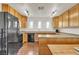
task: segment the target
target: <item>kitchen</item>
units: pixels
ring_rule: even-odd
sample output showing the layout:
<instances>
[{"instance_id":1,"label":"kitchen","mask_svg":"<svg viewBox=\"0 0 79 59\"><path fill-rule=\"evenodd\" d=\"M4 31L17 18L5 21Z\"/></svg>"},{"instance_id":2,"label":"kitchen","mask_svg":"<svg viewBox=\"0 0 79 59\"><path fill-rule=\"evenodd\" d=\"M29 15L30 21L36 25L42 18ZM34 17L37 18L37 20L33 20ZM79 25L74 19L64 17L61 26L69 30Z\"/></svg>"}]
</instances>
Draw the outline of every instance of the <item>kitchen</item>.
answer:
<instances>
[{"instance_id":1,"label":"kitchen","mask_svg":"<svg viewBox=\"0 0 79 59\"><path fill-rule=\"evenodd\" d=\"M17 18L18 22L18 28L19 30L17 31L19 34L21 38L17 38L19 42L17 43L21 45L17 52L17 53L14 54L17 55L15 54L20 55L78 55L79 53L79 4L73 3L37 3L39 4L31 3L9 3L7 4L0 4L0 8L3 8L1 9L0 10L0 11L10 13L12 15ZM11 36L7 34L7 35L11 37L10 39L6 39L9 40L12 38Z\"/></svg>"}]
</instances>

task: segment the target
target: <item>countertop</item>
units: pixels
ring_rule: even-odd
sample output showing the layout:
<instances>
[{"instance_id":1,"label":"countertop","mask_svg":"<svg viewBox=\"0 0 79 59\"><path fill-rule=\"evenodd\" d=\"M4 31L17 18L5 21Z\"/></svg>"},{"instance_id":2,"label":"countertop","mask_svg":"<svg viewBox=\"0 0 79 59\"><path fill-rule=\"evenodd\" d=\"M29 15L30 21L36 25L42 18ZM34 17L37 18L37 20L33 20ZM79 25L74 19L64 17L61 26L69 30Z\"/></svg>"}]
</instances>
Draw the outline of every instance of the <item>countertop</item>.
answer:
<instances>
[{"instance_id":1,"label":"countertop","mask_svg":"<svg viewBox=\"0 0 79 59\"><path fill-rule=\"evenodd\" d=\"M56 31L53 29L41 29L33 28L35 29L31 28L33 29L27 28L22 28L24 29L20 29L20 32L32 33L52 33Z\"/></svg>"},{"instance_id":2,"label":"countertop","mask_svg":"<svg viewBox=\"0 0 79 59\"><path fill-rule=\"evenodd\" d=\"M77 44L69 45L71 44L67 45L59 45L55 44L57 45L48 45L49 50L50 50L53 55L78 55L79 53L79 51L74 50L76 49L74 48L77 48L79 50L79 45Z\"/></svg>"},{"instance_id":3,"label":"countertop","mask_svg":"<svg viewBox=\"0 0 79 59\"><path fill-rule=\"evenodd\" d=\"M79 38L79 35L70 34L62 33L57 33L55 34L38 34L38 38Z\"/></svg>"}]
</instances>

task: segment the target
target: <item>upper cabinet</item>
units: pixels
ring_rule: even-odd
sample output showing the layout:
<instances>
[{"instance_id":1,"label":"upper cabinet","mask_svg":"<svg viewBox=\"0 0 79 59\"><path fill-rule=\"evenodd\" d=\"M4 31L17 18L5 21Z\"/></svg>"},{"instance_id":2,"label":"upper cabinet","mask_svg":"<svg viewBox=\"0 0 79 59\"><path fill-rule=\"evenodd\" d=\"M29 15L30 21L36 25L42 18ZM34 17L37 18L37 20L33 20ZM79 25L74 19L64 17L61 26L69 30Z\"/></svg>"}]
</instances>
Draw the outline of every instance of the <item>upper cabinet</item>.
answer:
<instances>
[{"instance_id":1,"label":"upper cabinet","mask_svg":"<svg viewBox=\"0 0 79 59\"><path fill-rule=\"evenodd\" d=\"M63 27L66 28L64 27L69 27L69 18L68 11L64 12L62 16L63 18Z\"/></svg>"},{"instance_id":2,"label":"upper cabinet","mask_svg":"<svg viewBox=\"0 0 79 59\"><path fill-rule=\"evenodd\" d=\"M78 4L76 5L70 9L69 10L69 26L72 27L79 27L79 5Z\"/></svg>"},{"instance_id":3,"label":"upper cabinet","mask_svg":"<svg viewBox=\"0 0 79 59\"><path fill-rule=\"evenodd\" d=\"M14 15L15 12L13 8L11 7L9 7L9 13L13 15Z\"/></svg>"},{"instance_id":4,"label":"upper cabinet","mask_svg":"<svg viewBox=\"0 0 79 59\"><path fill-rule=\"evenodd\" d=\"M59 22L58 24L59 20L59 17L57 16L58 17L54 17L53 20L53 26L54 28L58 28L59 26Z\"/></svg>"},{"instance_id":5,"label":"upper cabinet","mask_svg":"<svg viewBox=\"0 0 79 59\"><path fill-rule=\"evenodd\" d=\"M59 25L59 26L57 27L62 28L63 22L62 15L60 15L59 18L59 23L58 21Z\"/></svg>"},{"instance_id":6,"label":"upper cabinet","mask_svg":"<svg viewBox=\"0 0 79 59\"><path fill-rule=\"evenodd\" d=\"M55 19L55 20L53 21L53 25L54 27L58 27L58 28L71 28L72 27L74 28L74 27L79 27L79 4L77 4L66 11L64 13L58 16L59 18L54 17L53 19ZM56 19L55 18L56 18ZM57 19L58 19L58 20ZM57 20L57 21L56 21ZM58 24L57 24L58 23Z\"/></svg>"},{"instance_id":7,"label":"upper cabinet","mask_svg":"<svg viewBox=\"0 0 79 59\"><path fill-rule=\"evenodd\" d=\"M26 24L27 20L26 16L22 16L22 22L23 26L21 27L26 28Z\"/></svg>"},{"instance_id":8,"label":"upper cabinet","mask_svg":"<svg viewBox=\"0 0 79 59\"><path fill-rule=\"evenodd\" d=\"M19 15L19 13L15 10L14 9L14 14L17 18Z\"/></svg>"},{"instance_id":9,"label":"upper cabinet","mask_svg":"<svg viewBox=\"0 0 79 59\"><path fill-rule=\"evenodd\" d=\"M7 4L2 4L2 11L4 12L8 12L13 15L14 15L14 9Z\"/></svg>"},{"instance_id":10,"label":"upper cabinet","mask_svg":"<svg viewBox=\"0 0 79 59\"><path fill-rule=\"evenodd\" d=\"M3 12L7 12L18 18L19 24L21 29L22 28L26 28L26 24L27 22L26 21L27 17L22 15L13 8L7 4L2 4L2 10Z\"/></svg>"},{"instance_id":11,"label":"upper cabinet","mask_svg":"<svg viewBox=\"0 0 79 59\"><path fill-rule=\"evenodd\" d=\"M62 19L63 21L62 16L62 15L58 16L57 16L53 18L53 27L56 28L62 28L63 23L62 25L63 22Z\"/></svg>"},{"instance_id":12,"label":"upper cabinet","mask_svg":"<svg viewBox=\"0 0 79 59\"><path fill-rule=\"evenodd\" d=\"M2 11L5 12L9 12L9 9L8 4L2 4Z\"/></svg>"}]
</instances>

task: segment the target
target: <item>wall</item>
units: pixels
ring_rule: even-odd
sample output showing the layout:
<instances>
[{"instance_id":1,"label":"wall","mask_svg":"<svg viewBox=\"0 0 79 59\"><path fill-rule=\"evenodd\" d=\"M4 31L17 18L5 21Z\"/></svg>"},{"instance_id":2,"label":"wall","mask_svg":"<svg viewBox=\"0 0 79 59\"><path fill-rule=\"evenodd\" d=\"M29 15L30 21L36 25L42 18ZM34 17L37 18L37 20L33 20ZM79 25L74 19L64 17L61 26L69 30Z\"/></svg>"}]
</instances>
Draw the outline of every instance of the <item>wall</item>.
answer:
<instances>
[{"instance_id":1,"label":"wall","mask_svg":"<svg viewBox=\"0 0 79 59\"><path fill-rule=\"evenodd\" d=\"M63 28L59 30L61 31L61 32L74 34L78 34L79 36L79 28Z\"/></svg>"},{"instance_id":2,"label":"wall","mask_svg":"<svg viewBox=\"0 0 79 59\"><path fill-rule=\"evenodd\" d=\"M33 21L33 28L31 29L36 30L36 29L45 30L53 30L52 27L52 18L50 17L29 17L27 22L27 26L29 27L26 27L30 29L29 24L30 26L30 21ZM47 22L51 23L49 24L49 28L46 28L46 22ZM41 28L38 28L38 24L40 20L41 24Z\"/></svg>"}]
</instances>

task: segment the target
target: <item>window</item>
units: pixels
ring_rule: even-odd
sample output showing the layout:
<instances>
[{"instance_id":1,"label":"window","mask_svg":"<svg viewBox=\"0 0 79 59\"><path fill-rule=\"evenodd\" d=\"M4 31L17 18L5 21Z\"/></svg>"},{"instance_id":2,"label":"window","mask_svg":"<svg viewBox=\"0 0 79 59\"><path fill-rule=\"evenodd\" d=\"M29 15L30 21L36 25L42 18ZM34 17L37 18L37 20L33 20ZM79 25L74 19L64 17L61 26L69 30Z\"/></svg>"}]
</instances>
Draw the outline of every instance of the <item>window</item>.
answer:
<instances>
[{"instance_id":1,"label":"window","mask_svg":"<svg viewBox=\"0 0 79 59\"><path fill-rule=\"evenodd\" d=\"M32 28L33 28L33 21L30 21L30 23L29 27Z\"/></svg>"},{"instance_id":2,"label":"window","mask_svg":"<svg viewBox=\"0 0 79 59\"><path fill-rule=\"evenodd\" d=\"M49 28L50 24L49 22L46 22L46 28Z\"/></svg>"},{"instance_id":3,"label":"window","mask_svg":"<svg viewBox=\"0 0 79 59\"><path fill-rule=\"evenodd\" d=\"M38 28L41 28L41 22L39 20L38 24Z\"/></svg>"}]
</instances>

